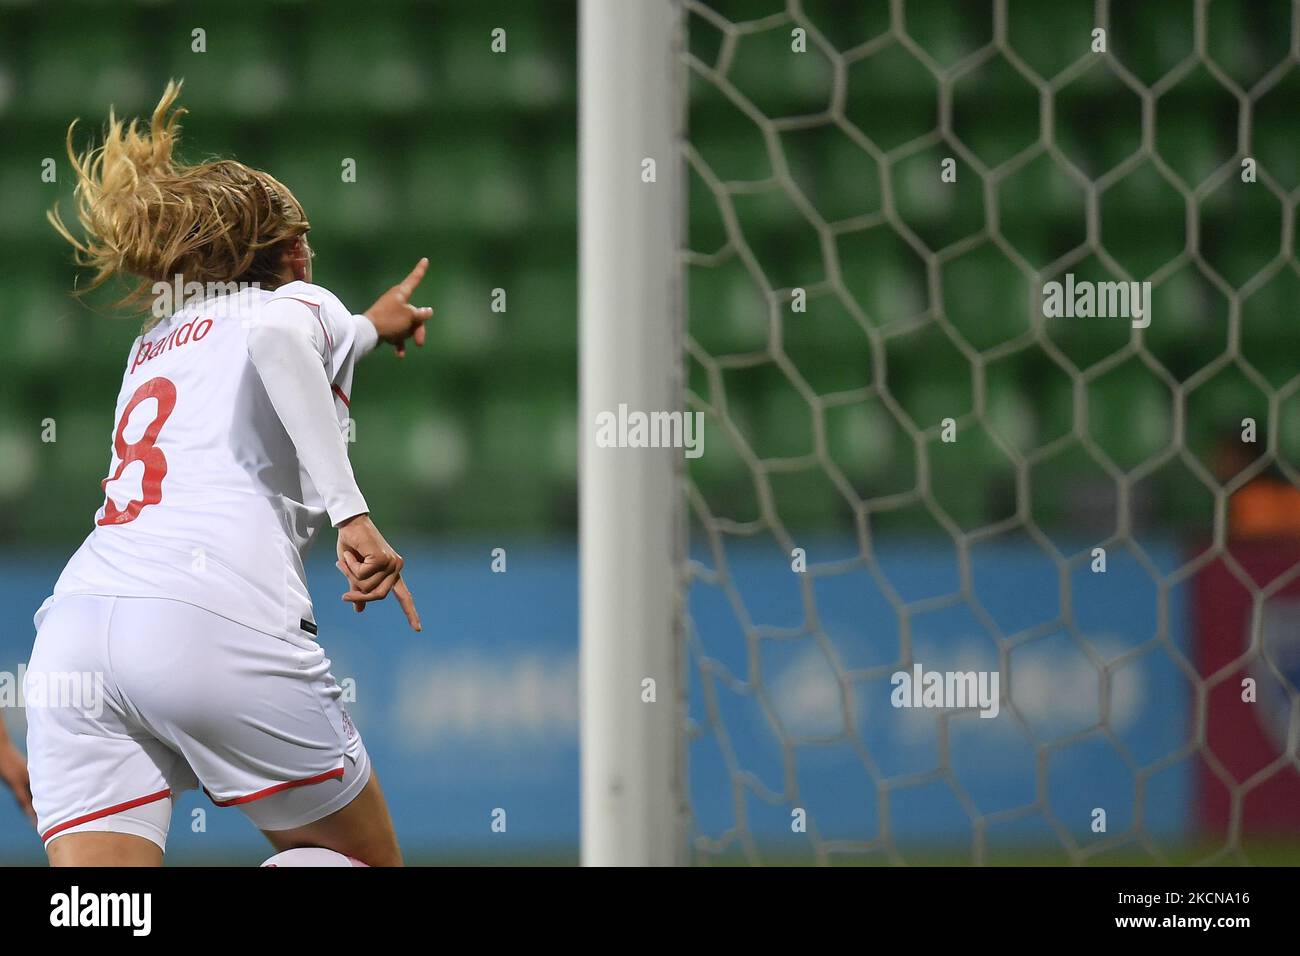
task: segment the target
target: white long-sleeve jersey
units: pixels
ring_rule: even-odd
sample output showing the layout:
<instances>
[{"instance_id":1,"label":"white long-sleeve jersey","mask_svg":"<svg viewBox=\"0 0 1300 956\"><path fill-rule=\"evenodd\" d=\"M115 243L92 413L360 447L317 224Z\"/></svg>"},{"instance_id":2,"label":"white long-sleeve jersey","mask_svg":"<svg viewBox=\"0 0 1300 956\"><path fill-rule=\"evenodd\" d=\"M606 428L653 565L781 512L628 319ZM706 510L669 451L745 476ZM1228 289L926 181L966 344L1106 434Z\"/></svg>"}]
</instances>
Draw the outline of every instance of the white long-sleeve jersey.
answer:
<instances>
[{"instance_id":1,"label":"white long-sleeve jersey","mask_svg":"<svg viewBox=\"0 0 1300 956\"><path fill-rule=\"evenodd\" d=\"M368 509L348 464L345 437L355 363L377 343L377 332L366 317L352 315L328 289L295 281L270 292L253 288L186 307L135 340L117 398L110 465L93 530L65 567L51 595L36 614L37 627L51 602L68 593L167 598L188 602L261 631L298 643L314 632L314 617L302 560L318 531Z\"/></svg>"}]
</instances>

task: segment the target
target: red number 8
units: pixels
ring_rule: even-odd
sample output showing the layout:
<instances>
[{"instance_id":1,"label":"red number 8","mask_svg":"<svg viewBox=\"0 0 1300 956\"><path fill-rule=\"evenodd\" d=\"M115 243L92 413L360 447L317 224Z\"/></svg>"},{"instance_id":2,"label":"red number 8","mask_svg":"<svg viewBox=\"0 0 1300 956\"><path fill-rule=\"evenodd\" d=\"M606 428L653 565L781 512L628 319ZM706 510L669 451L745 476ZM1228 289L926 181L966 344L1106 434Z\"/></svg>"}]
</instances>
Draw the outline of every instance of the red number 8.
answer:
<instances>
[{"instance_id":1,"label":"red number 8","mask_svg":"<svg viewBox=\"0 0 1300 956\"><path fill-rule=\"evenodd\" d=\"M154 444L162 427L174 409L177 396L174 384L166 378L156 377L141 385L132 396L119 421L114 440L114 451L120 462L110 478L105 478L101 483L106 492L108 482L119 480L128 464L134 461L143 461L142 498L130 500L123 511L106 495L102 518L98 519L97 525L123 524L134 520L143 507L161 502L161 485L168 468L165 454ZM156 398L158 405L157 413L139 440L130 444L125 444L124 431L133 410L147 398Z\"/></svg>"}]
</instances>

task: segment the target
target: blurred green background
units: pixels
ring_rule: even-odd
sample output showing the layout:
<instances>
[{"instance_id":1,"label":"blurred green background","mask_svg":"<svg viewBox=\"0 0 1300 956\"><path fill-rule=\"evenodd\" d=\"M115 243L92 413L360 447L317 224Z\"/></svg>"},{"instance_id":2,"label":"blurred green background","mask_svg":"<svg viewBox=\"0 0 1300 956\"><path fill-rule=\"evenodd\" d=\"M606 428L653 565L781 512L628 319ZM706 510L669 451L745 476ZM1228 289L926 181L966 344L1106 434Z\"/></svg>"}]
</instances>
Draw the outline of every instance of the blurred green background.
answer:
<instances>
[{"instance_id":1,"label":"blurred green background","mask_svg":"<svg viewBox=\"0 0 1300 956\"><path fill-rule=\"evenodd\" d=\"M1271 393L1291 380L1300 343L1293 190L1300 184L1300 131L1287 114L1300 89L1294 72L1252 95L1244 145L1234 83L1245 93L1287 57L1290 10L1285 0L1212 3L1206 16L1208 62L1193 57L1194 5L1188 0L1113 5L1108 55L1077 68L1094 14L1089 0L1010 2L1005 41L941 86L921 60L948 70L993 39L993 4L914 0L905 6L907 44L891 29L889 4L810 0L801 7L816 32L805 55L793 56L780 0L724 0L712 6L728 23L758 22L728 49L727 85L758 110L759 122L701 71L690 71L690 249L710 253L727 242L719 203L698 170L742 187L728 202L768 287L810 289L807 321L771 322L770 297L738 260L687 269L690 334L710 358L783 350L806 384L803 393L770 361L726 369L727 414L761 458L820 454L864 500L917 487L918 441L927 446L935 500L966 530L1013 511L1017 454L1028 459L1031 513L1043 526L1086 527L1116 514L1115 477L1132 475L1135 518L1183 530L1208 527L1213 502L1203 480L1172 452L1180 445L1212 471L1220 425L1252 414L1266 434ZM8 3L0 36L0 243L0 309L10 330L0 378L0 540L73 544L87 529L107 461L110 404L136 322L107 320L70 298L70 254L43 220L44 210L71 191L61 141L70 118L83 118L82 145L113 103L121 114L147 114L169 76L185 78L185 155L230 155L271 171L297 192L312 219L318 278L358 312L424 253L433 263L421 297L436 307L427 354L401 368L387 355L359 370L356 416L367 441L355 465L365 487L418 533L571 533L576 525L576 6L569 2L416 2ZM1082 279L1156 278L1154 323L1140 338L1118 321L1036 320L1039 299L1024 273L1056 262ZM781 477L782 518L802 529L844 527L852 509L819 466ZM727 501L741 517L758 509L752 473L724 435L713 430L692 475L711 500ZM715 67L729 28L697 11L688 17L690 53ZM1300 398L1282 393L1278 456L1300 462ZM1146 84L1167 77L1151 101L1155 154L1142 155L1143 103L1122 74ZM1043 120L1031 72L1054 84L1050 150L1035 146ZM938 421L973 413L959 450L936 442ZM881 515L884 528L932 529L924 514ZM1267 173L1249 186L1236 173L1245 145ZM823 110L840 90L844 122L791 122ZM935 188L941 157L956 157L958 182ZM820 236L791 196L792 183L826 225ZM705 366L688 363L691 388L711 401ZM38 422L56 419L59 443L40 450ZM507 24L509 56L490 51L490 30ZM814 449L813 404L822 404L825 450ZM43 158L59 162L59 183L40 181ZM786 169L776 169L764 132L778 140ZM206 30L207 53L191 52L193 29ZM341 181L343 159L356 160L357 182ZM506 290L506 312L490 309L496 288Z\"/></svg>"},{"instance_id":2,"label":"blurred green background","mask_svg":"<svg viewBox=\"0 0 1300 956\"><path fill-rule=\"evenodd\" d=\"M0 540L68 547L88 532L107 466L113 401L138 320L103 318L110 299L98 296L86 306L72 299L71 251L45 222L44 211L58 198L66 209L72 186L62 144L69 120L81 116L79 148L102 126L111 103L121 115L149 115L168 78L184 78L183 157L230 156L273 173L295 191L311 218L317 280L359 313L425 254L433 263L418 298L436 309L425 351L400 365L388 350L358 370L354 411L365 447L353 456L359 480L377 507L410 532L468 533L501 527L528 534L576 526L576 7L557 2L438 2L0 3L0 244L0 307L10 344L0 359ZM508 56L490 51L490 32L508 26ZM41 162L50 156L58 162L58 184L41 182ZM42 447L39 424L56 420L58 443ZM207 53L191 53L191 30L206 30ZM343 159L356 160L356 183L342 182ZM506 312L490 309L496 288L506 290Z\"/></svg>"}]
</instances>

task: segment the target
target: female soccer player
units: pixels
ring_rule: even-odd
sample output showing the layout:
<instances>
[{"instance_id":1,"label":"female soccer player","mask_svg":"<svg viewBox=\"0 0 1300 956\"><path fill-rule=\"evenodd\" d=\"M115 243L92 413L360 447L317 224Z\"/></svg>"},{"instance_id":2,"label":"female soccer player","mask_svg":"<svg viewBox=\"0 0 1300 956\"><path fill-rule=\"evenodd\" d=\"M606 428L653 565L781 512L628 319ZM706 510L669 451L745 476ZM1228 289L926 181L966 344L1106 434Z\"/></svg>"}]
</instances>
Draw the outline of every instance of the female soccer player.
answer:
<instances>
[{"instance_id":1,"label":"female soccer player","mask_svg":"<svg viewBox=\"0 0 1300 956\"><path fill-rule=\"evenodd\" d=\"M50 220L94 274L90 290L115 277L129 283L129 301L142 304L183 283L188 301L155 312L129 353L116 405L110 463L95 526L36 615L37 636L28 672L28 757L38 826L52 865L160 865L175 793L200 784L217 806L238 806L279 850L308 846L328 848L371 865L400 865L400 854L382 793L319 642L302 557L327 521L338 530L338 567L349 583L343 598L358 610L393 593L415 631L421 623L401 574L403 563L373 524L349 464L343 433L355 363L382 339L402 352L408 338L421 346L431 309L410 306L410 296L427 269L427 259L359 316L312 280L307 217L292 193L272 176L229 159L186 165L173 156L179 133L178 85L170 82L146 129L110 116L102 145L77 156L68 133L80 238L52 211Z\"/></svg>"}]
</instances>

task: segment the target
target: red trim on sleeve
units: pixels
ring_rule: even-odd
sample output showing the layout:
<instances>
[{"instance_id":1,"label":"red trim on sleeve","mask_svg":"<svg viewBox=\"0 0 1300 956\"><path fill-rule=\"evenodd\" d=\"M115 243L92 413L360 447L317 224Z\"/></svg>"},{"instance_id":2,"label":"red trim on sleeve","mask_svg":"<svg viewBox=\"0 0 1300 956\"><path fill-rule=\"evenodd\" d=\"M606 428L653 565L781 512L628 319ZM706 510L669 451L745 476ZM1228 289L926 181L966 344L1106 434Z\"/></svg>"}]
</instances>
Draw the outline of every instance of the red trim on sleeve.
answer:
<instances>
[{"instance_id":1,"label":"red trim on sleeve","mask_svg":"<svg viewBox=\"0 0 1300 956\"><path fill-rule=\"evenodd\" d=\"M319 304L306 299L299 298L291 295L282 297L283 298L293 300L305 305L310 309L320 325L332 353L334 349L334 344L331 336L320 315L320 308Z\"/></svg>"},{"instance_id":2,"label":"red trim on sleeve","mask_svg":"<svg viewBox=\"0 0 1300 956\"><path fill-rule=\"evenodd\" d=\"M42 841L47 841L54 836L71 828L166 798L171 796L171 789L165 789L159 792L78 817L54 827L41 835Z\"/></svg>"},{"instance_id":3,"label":"red trim on sleeve","mask_svg":"<svg viewBox=\"0 0 1300 956\"><path fill-rule=\"evenodd\" d=\"M331 386L333 394L335 394L344 403L345 407L350 408L350 401L348 397L337 384Z\"/></svg>"},{"instance_id":4,"label":"red trim on sleeve","mask_svg":"<svg viewBox=\"0 0 1300 956\"><path fill-rule=\"evenodd\" d=\"M248 795L223 801L219 801L213 798L214 805L221 807L233 806L246 804L275 794L290 789L319 783L331 779L342 779L344 775L344 767L339 768L308 778L282 783Z\"/></svg>"}]
</instances>

